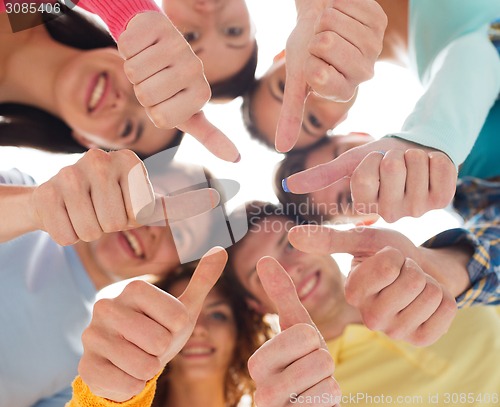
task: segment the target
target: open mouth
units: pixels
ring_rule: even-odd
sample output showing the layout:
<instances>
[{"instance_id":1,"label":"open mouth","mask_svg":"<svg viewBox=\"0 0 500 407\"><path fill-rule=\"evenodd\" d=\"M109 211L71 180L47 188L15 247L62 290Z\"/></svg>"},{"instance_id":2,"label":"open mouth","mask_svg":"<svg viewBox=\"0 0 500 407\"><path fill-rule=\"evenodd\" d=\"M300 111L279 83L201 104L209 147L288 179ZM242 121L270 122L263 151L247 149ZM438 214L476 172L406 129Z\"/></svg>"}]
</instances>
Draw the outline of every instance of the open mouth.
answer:
<instances>
[{"instance_id":1,"label":"open mouth","mask_svg":"<svg viewBox=\"0 0 500 407\"><path fill-rule=\"evenodd\" d=\"M92 90L88 98L87 107L89 113L93 112L99 107L100 107L104 99L105 94L108 86L108 73L102 73L98 75Z\"/></svg>"},{"instance_id":2,"label":"open mouth","mask_svg":"<svg viewBox=\"0 0 500 407\"><path fill-rule=\"evenodd\" d=\"M302 283L297 291L298 296L301 302L302 302L310 296L317 286L319 282L320 277L320 273L319 270L315 272L310 276Z\"/></svg>"},{"instance_id":3,"label":"open mouth","mask_svg":"<svg viewBox=\"0 0 500 407\"><path fill-rule=\"evenodd\" d=\"M132 232L128 231L122 231L122 233L124 237L130 248L136 257L144 259L144 252L142 247L139 241L135 235Z\"/></svg>"}]
</instances>

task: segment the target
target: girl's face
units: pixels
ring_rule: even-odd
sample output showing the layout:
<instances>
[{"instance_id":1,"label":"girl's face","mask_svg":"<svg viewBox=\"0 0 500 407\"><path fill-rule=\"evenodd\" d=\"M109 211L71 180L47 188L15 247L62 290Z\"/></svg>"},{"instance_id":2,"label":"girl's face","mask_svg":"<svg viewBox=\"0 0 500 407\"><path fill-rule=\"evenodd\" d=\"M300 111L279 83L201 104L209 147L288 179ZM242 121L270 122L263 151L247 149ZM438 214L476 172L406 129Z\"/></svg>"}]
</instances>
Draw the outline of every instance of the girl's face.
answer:
<instances>
[{"instance_id":1,"label":"girl's face","mask_svg":"<svg viewBox=\"0 0 500 407\"><path fill-rule=\"evenodd\" d=\"M109 149L127 148L144 155L150 155L163 149L175 136L175 130L162 130L155 127L135 97L133 86L126 77L123 68L123 61L117 50L110 48L105 48L81 52L67 63L58 74L54 91L56 100L61 117L73 130L74 137L81 144L87 147L99 147Z\"/></svg>"},{"instance_id":2,"label":"girl's face","mask_svg":"<svg viewBox=\"0 0 500 407\"><path fill-rule=\"evenodd\" d=\"M186 379L206 379L216 377L223 381L232 361L236 346L237 332L233 311L228 300L215 287L208 295L204 303L192 334L185 346L169 364L171 371L171 381L178 377L182 377ZM177 297L182 293L188 284L188 280L181 280L173 285L169 291L173 295Z\"/></svg>"},{"instance_id":3,"label":"girl's face","mask_svg":"<svg viewBox=\"0 0 500 407\"><path fill-rule=\"evenodd\" d=\"M229 78L241 70L250 58L254 47L255 34L245 0L163 0L163 8L172 22L184 36L196 54L203 62L205 75L209 83L213 84Z\"/></svg>"},{"instance_id":4,"label":"girl's face","mask_svg":"<svg viewBox=\"0 0 500 407\"><path fill-rule=\"evenodd\" d=\"M260 83L251 102L251 107L256 126L260 131L268 140L270 144L274 145L275 141L275 134L283 100L284 91L286 83L286 76L285 59L281 58L274 63L268 71L259 81ZM354 102L355 97L350 101L346 103L340 103L331 101L317 96L311 93L307 99L304 108L303 122L300 131L298 140L294 148L300 149L311 145L327 135L328 130L333 129L346 118L348 109Z\"/></svg>"},{"instance_id":5,"label":"girl's face","mask_svg":"<svg viewBox=\"0 0 500 407\"><path fill-rule=\"evenodd\" d=\"M323 215L327 215L341 221L369 221L377 219L377 215L363 215L359 214L353 210L351 196L349 179L345 178L328 187L321 190L310 193L309 196L314 205L321 209ZM308 153L305 163L305 168L310 168L331 161L349 149L365 144L373 140L372 136L362 133L351 133L346 136L332 136L327 144Z\"/></svg>"}]
</instances>

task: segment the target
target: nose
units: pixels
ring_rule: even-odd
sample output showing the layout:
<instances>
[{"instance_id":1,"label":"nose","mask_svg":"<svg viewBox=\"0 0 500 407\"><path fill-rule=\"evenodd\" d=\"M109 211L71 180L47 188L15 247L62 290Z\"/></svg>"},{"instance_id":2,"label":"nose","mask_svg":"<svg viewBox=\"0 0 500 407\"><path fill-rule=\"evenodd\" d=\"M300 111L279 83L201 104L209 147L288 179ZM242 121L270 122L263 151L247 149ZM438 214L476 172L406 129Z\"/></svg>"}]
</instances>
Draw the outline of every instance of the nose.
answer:
<instances>
[{"instance_id":1,"label":"nose","mask_svg":"<svg viewBox=\"0 0 500 407\"><path fill-rule=\"evenodd\" d=\"M199 12L206 13L212 13L219 10L223 5L223 2L220 0L196 0L194 6L194 10Z\"/></svg>"},{"instance_id":2,"label":"nose","mask_svg":"<svg viewBox=\"0 0 500 407\"><path fill-rule=\"evenodd\" d=\"M304 269L302 264L294 259L289 258L287 259L283 259L279 261L287 273L292 279L295 283L295 278L301 274L302 274L303 270Z\"/></svg>"},{"instance_id":3,"label":"nose","mask_svg":"<svg viewBox=\"0 0 500 407\"><path fill-rule=\"evenodd\" d=\"M207 334L208 334L208 328L206 318L204 315L200 314L193 330L192 336L203 336Z\"/></svg>"}]
</instances>

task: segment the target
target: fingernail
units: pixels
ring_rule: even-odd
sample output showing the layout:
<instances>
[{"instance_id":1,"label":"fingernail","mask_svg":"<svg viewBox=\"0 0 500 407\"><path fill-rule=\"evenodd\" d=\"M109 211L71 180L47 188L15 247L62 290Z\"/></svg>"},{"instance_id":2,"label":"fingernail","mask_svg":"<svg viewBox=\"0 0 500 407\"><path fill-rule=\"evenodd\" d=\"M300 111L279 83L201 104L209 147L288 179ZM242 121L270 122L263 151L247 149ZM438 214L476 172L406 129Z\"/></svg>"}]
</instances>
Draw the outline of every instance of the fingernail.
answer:
<instances>
[{"instance_id":1,"label":"fingernail","mask_svg":"<svg viewBox=\"0 0 500 407\"><path fill-rule=\"evenodd\" d=\"M287 178L283 178L285 179L282 179L282 188L284 191L285 192L289 193L290 191L287 184Z\"/></svg>"},{"instance_id":2,"label":"fingernail","mask_svg":"<svg viewBox=\"0 0 500 407\"><path fill-rule=\"evenodd\" d=\"M384 157L386 153L386 152L382 150L378 150L374 152L379 153L383 155Z\"/></svg>"},{"instance_id":3,"label":"fingernail","mask_svg":"<svg viewBox=\"0 0 500 407\"><path fill-rule=\"evenodd\" d=\"M238 156L234 162L235 163L237 163L241 161L241 154L238 154Z\"/></svg>"},{"instance_id":4,"label":"fingernail","mask_svg":"<svg viewBox=\"0 0 500 407\"><path fill-rule=\"evenodd\" d=\"M220 201L220 195L217 190L212 190L214 191L210 191L210 199L212 208L216 208Z\"/></svg>"}]
</instances>

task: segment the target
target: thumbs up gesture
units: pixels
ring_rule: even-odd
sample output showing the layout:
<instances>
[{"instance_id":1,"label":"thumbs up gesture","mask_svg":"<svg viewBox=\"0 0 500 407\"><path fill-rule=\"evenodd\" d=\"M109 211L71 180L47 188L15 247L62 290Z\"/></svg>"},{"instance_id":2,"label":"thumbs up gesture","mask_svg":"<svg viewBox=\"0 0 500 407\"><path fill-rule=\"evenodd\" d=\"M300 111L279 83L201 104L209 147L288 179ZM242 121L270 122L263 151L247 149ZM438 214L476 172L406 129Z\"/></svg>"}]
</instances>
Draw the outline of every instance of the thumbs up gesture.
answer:
<instances>
[{"instance_id":1,"label":"thumbs up gesture","mask_svg":"<svg viewBox=\"0 0 500 407\"><path fill-rule=\"evenodd\" d=\"M147 381L154 377L183 347L191 335L206 297L218 279L227 261L227 254L223 248L212 248L201 260L184 292L176 298L143 281L135 281L129 284L119 296L113 299L102 299L95 304L91 323L82 336L84 351L79 367L79 374L94 395L118 402L126 401L142 391Z\"/></svg>"},{"instance_id":2,"label":"thumbs up gesture","mask_svg":"<svg viewBox=\"0 0 500 407\"><path fill-rule=\"evenodd\" d=\"M289 190L293 193L302 194L320 190L345 178L350 178L350 186L354 209L360 213L373 213L374 210L388 222L394 222L404 216L418 217L430 210L442 208L448 205L453 198L455 192L457 177L455 166L448 156L442 152L404 140L395 138L383 138L348 150L331 161L303 171L288 177L286 183Z\"/></svg>"},{"instance_id":3,"label":"thumbs up gesture","mask_svg":"<svg viewBox=\"0 0 500 407\"><path fill-rule=\"evenodd\" d=\"M332 402L326 404L322 396L321 404L307 403L308 406L336 406L341 394L339 387L332 375L334 371L334 364L322 337L308 313L299 300L292 281L286 272L274 258L264 256L257 265L257 272L267 294L277 307L281 332L266 343L253 354L248 363L250 374L256 384L255 402L257 406L274 407L289 406L291 403L301 405L300 400L315 399L311 396L330 395L327 399Z\"/></svg>"},{"instance_id":4,"label":"thumbs up gesture","mask_svg":"<svg viewBox=\"0 0 500 407\"><path fill-rule=\"evenodd\" d=\"M452 258L439 258L444 254L430 249L418 248L408 239L398 232L391 230L364 228L353 229L349 231L340 231L325 227L300 226L290 229L289 238L292 245L302 251L312 253L349 253L354 256L345 287L345 293L347 302L359 309L365 324L369 329L382 331L392 338L404 340L418 346L425 346L434 342L446 333L456 313L456 302L449 290L455 291L455 287L464 278L468 280L467 272L460 274L454 262L466 260L467 254L461 253L453 253ZM451 278L447 278L444 268L449 269Z\"/></svg>"}]
</instances>

